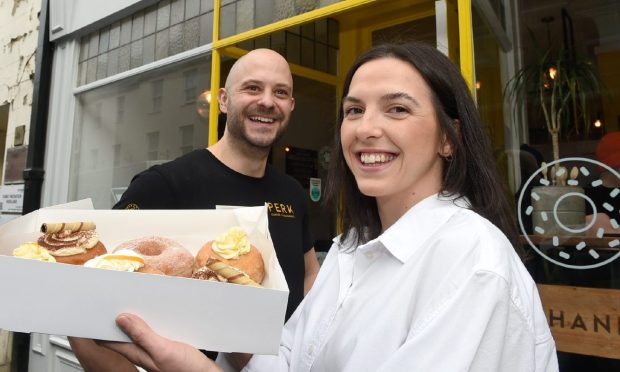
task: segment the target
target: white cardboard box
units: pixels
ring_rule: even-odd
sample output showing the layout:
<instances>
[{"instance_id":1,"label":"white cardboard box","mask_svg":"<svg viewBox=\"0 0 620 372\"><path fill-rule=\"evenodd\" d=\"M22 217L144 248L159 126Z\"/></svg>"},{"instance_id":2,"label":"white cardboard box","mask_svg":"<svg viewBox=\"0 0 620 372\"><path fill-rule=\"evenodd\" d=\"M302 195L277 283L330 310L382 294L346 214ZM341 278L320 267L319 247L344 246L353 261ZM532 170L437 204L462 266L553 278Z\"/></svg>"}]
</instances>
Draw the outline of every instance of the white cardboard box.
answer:
<instances>
[{"instance_id":1,"label":"white cardboard box","mask_svg":"<svg viewBox=\"0 0 620 372\"><path fill-rule=\"evenodd\" d=\"M129 340L115 325L115 317L124 311L138 314L160 335L207 350L264 354L277 354L288 297L288 288L268 234L266 207L255 207L215 210L93 210L89 200L41 209L0 226L0 328L20 332L34 332L120 341ZM251 242L262 252L266 268L266 276L262 288L176 277L112 271L65 264L42 262L11 257L12 250L25 241L34 241L42 234L38 231L43 222L71 222L75 221L94 221L101 241L110 252L121 242L142 236L157 235L175 239L195 254L202 245L232 226L241 226L247 231Z\"/></svg>"}]
</instances>

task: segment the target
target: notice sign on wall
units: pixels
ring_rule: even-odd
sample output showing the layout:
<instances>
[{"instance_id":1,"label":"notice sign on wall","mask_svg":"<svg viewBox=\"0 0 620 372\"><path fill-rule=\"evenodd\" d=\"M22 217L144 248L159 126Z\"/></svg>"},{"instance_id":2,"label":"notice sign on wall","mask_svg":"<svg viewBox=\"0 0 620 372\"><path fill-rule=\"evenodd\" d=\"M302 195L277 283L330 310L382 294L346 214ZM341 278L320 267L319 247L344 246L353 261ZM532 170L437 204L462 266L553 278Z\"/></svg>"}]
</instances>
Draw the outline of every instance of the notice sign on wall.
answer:
<instances>
[{"instance_id":1,"label":"notice sign on wall","mask_svg":"<svg viewBox=\"0 0 620 372\"><path fill-rule=\"evenodd\" d=\"M4 213L22 213L23 202L24 188L24 184L14 184L12 185L4 185L0 187L0 211Z\"/></svg>"}]
</instances>

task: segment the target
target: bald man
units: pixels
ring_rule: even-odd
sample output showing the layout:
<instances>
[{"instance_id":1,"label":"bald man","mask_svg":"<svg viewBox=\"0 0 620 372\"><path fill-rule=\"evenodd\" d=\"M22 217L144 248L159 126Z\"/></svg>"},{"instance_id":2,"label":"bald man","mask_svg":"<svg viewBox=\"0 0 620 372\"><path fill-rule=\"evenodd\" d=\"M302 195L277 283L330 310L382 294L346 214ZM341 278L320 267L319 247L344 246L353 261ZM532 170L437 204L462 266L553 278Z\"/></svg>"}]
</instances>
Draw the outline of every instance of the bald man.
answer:
<instances>
[{"instance_id":1,"label":"bald man","mask_svg":"<svg viewBox=\"0 0 620 372\"><path fill-rule=\"evenodd\" d=\"M286 314L287 320L313 284L319 268L308 223L308 208L307 195L296 180L274 169L267 161L272 144L281 137L288 125L295 103L293 96L293 79L287 62L280 54L268 49L258 49L250 52L236 61L230 71L223 88L218 91L219 110L227 115L226 127L222 138L209 148L195 150L168 163L155 166L135 176L119 202L115 205L114 209L212 209L219 205L254 206L268 204L269 227L275 250L289 287L289 296ZM98 346L92 340L69 338L72 348L86 371L135 370L132 364L119 354Z\"/></svg>"}]
</instances>

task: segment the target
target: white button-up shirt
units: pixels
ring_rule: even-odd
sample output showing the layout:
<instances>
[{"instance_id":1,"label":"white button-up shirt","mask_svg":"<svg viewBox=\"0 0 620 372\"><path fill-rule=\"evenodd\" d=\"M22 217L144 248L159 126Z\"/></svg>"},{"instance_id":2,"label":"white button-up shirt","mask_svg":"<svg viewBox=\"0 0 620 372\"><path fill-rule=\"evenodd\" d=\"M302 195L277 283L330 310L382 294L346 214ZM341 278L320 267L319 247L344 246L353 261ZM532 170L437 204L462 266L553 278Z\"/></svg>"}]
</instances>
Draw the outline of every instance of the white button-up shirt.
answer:
<instances>
[{"instance_id":1,"label":"white button-up shirt","mask_svg":"<svg viewBox=\"0 0 620 372\"><path fill-rule=\"evenodd\" d=\"M435 196L423 200L412 208L378 238L357 247L336 237L312 289L285 326L278 356L255 355L243 371L425 371L516 371L558 371L555 345L546 321L535 284L507 239L492 223L464 207L465 202Z\"/></svg>"}]
</instances>

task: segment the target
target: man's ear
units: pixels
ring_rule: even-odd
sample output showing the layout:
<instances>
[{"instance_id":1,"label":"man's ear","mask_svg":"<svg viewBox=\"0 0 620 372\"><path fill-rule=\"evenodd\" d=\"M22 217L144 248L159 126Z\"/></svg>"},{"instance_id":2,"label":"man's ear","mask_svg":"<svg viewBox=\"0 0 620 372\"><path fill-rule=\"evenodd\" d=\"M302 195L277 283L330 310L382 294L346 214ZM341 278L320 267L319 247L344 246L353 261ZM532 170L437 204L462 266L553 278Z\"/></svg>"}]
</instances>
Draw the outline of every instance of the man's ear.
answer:
<instances>
[{"instance_id":1,"label":"man's ear","mask_svg":"<svg viewBox=\"0 0 620 372\"><path fill-rule=\"evenodd\" d=\"M227 92L225 88L220 88L218 91L218 104L220 112L225 113L227 113L227 103L228 97Z\"/></svg>"},{"instance_id":2,"label":"man's ear","mask_svg":"<svg viewBox=\"0 0 620 372\"><path fill-rule=\"evenodd\" d=\"M291 111L292 112L294 110L295 106L295 98L293 97L291 97L292 102Z\"/></svg>"}]
</instances>

